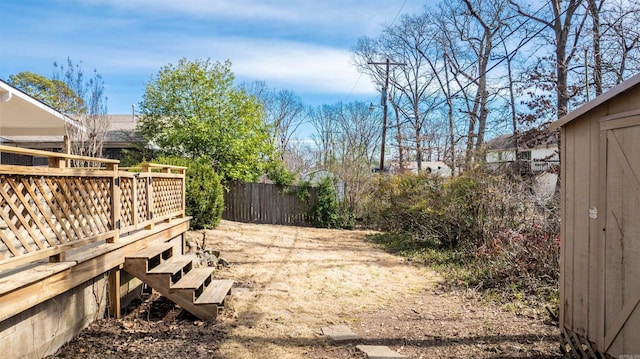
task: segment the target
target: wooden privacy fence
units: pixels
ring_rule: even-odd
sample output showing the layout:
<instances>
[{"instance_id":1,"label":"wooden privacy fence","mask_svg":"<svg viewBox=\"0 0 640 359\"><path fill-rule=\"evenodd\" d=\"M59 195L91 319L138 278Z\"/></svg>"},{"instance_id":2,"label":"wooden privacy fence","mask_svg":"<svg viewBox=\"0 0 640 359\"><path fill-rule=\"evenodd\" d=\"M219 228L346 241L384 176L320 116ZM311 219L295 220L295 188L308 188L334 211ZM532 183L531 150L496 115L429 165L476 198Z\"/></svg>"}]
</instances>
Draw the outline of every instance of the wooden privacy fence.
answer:
<instances>
[{"instance_id":1,"label":"wooden privacy fence","mask_svg":"<svg viewBox=\"0 0 640 359\"><path fill-rule=\"evenodd\" d=\"M176 217L184 217L185 201L185 176L183 167L148 164L143 166L141 174L118 171L118 161L92 158L4 146L0 146L0 151L48 158L49 167L35 167L0 165L0 270L12 268L19 265L47 258L53 261L63 260L67 249L103 240L107 242L117 242L120 234L144 228L150 229L156 223ZM98 164L99 168L67 168L68 160L83 160ZM155 167L162 172L151 172Z\"/></svg>"},{"instance_id":2,"label":"wooden privacy fence","mask_svg":"<svg viewBox=\"0 0 640 359\"><path fill-rule=\"evenodd\" d=\"M292 225L308 226L312 224L308 213L318 201L318 188L309 188L309 195L306 200L301 199L298 193L301 188L297 186L290 186L286 188L272 184L237 182L229 182L228 189L224 196L225 210L222 217L227 220L249 223Z\"/></svg>"}]
</instances>

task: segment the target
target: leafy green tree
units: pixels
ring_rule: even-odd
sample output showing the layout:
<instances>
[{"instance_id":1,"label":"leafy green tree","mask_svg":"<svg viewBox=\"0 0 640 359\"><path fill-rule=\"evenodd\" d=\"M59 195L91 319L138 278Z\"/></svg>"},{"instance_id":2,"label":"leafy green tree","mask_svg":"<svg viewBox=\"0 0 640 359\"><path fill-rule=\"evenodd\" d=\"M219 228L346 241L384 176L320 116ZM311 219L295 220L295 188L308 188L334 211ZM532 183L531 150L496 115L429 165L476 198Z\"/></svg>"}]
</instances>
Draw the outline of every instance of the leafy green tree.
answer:
<instances>
[{"instance_id":1,"label":"leafy green tree","mask_svg":"<svg viewBox=\"0 0 640 359\"><path fill-rule=\"evenodd\" d=\"M51 79L39 74L25 71L8 77L8 82L13 86L23 91L29 95L62 112L67 113L75 113L80 112L83 107L83 100L63 81L56 79Z\"/></svg>"},{"instance_id":2,"label":"leafy green tree","mask_svg":"<svg viewBox=\"0 0 640 359\"><path fill-rule=\"evenodd\" d=\"M205 157L210 160L216 172L226 179L249 181L255 180L264 173L269 160L274 158L274 147L269 135L269 130L263 121L264 113L260 104L255 98L233 85L234 78L229 61L212 63L209 59L192 61L182 58L177 65L169 64L164 66L148 84L140 106L142 117L137 128L147 140L156 145L168 155L191 158Z\"/></svg>"}]
</instances>

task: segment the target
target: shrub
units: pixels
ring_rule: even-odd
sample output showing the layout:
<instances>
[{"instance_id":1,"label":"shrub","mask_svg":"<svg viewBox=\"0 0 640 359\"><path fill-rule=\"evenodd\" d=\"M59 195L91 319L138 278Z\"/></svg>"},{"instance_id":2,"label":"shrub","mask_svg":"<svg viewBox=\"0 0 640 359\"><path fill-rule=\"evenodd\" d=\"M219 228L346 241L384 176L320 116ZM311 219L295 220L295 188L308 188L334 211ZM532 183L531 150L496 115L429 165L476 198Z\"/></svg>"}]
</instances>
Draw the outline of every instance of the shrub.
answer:
<instances>
[{"instance_id":1,"label":"shrub","mask_svg":"<svg viewBox=\"0 0 640 359\"><path fill-rule=\"evenodd\" d=\"M186 214L192 217L190 224L192 229L212 228L217 226L221 219L224 208L223 187L221 183L221 179L215 172L209 161L203 158L194 160L174 157L162 157L155 160L158 163L183 166L187 167L186 174Z\"/></svg>"},{"instance_id":2,"label":"shrub","mask_svg":"<svg viewBox=\"0 0 640 359\"><path fill-rule=\"evenodd\" d=\"M555 234L546 232L541 226L534 225L528 230L520 233L512 230L505 230L498 233L487 243L477 248L474 254L476 259L471 267L476 274L468 280L467 285L484 289L493 289L507 286L529 295L537 295L543 298L550 299L556 295L558 279L559 237Z\"/></svg>"},{"instance_id":3,"label":"shrub","mask_svg":"<svg viewBox=\"0 0 640 359\"><path fill-rule=\"evenodd\" d=\"M319 192L317 201L311 210L311 217L316 226L322 228L340 228L340 223L339 208L332 179L327 176L319 184Z\"/></svg>"},{"instance_id":4,"label":"shrub","mask_svg":"<svg viewBox=\"0 0 640 359\"><path fill-rule=\"evenodd\" d=\"M427 263L442 266L450 283L491 291L514 293L529 295L548 301L557 298L559 243L559 208L557 196L545 201L539 201L527 180L485 173L480 169L456 178L448 180L424 174L408 174L381 176L367 203L369 210L367 217L370 224L389 233L374 239L402 254L421 258Z\"/></svg>"},{"instance_id":5,"label":"shrub","mask_svg":"<svg viewBox=\"0 0 640 359\"><path fill-rule=\"evenodd\" d=\"M319 228L335 228L350 229L355 226L355 217L352 211L344 200L340 201L338 200L333 179L327 176L320 181L317 188L318 197L315 201L311 201L313 204L306 214L312 224ZM304 202L308 203L312 190L311 182L307 181L301 181L297 187L297 194L299 199Z\"/></svg>"},{"instance_id":6,"label":"shrub","mask_svg":"<svg viewBox=\"0 0 640 359\"><path fill-rule=\"evenodd\" d=\"M294 180L295 175L291 172L287 170L283 162L275 160L271 160L267 165L266 172L267 177L276 184L282 186L288 186L292 184Z\"/></svg>"}]
</instances>

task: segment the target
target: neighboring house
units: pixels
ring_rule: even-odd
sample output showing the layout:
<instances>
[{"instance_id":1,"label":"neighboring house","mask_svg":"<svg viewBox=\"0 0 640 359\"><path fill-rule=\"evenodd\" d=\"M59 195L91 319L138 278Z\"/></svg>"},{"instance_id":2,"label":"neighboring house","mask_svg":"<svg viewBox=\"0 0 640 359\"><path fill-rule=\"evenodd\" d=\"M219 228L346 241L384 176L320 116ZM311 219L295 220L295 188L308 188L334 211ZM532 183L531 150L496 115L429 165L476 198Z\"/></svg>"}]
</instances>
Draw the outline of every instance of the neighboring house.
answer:
<instances>
[{"instance_id":1,"label":"neighboring house","mask_svg":"<svg viewBox=\"0 0 640 359\"><path fill-rule=\"evenodd\" d=\"M425 172L441 176L442 177L447 177L447 178L452 176L452 171L450 167L442 161L423 161L421 167L422 171ZM418 166L416 161L412 161L405 164L404 170L416 173L418 172Z\"/></svg>"},{"instance_id":2,"label":"neighboring house","mask_svg":"<svg viewBox=\"0 0 640 359\"><path fill-rule=\"evenodd\" d=\"M549 170L554 165L559 164L558 143L557 135L547 130L542 131L529 131L519 134L518 141L518 160L522 163L528 163L530 169L533 173L537 173ZM512 134L507 134L496 137L486 143L486 163L497 167L500 164L516 162L516 137Z\"/></svg>"},{"instance_id":3,"label":"neighboring house","mask_svg":"<svg viewBox=\"0 0 640 359\"><path fill-rule=\"evenodd\" d=\"M109 126L103 146L103 152L102 157L111 159L124 160L125 151L137 151L144 141L135 131L137 123L133 115L107 115L107 119ZM62 152L64 145L63 138L64 133L58 134L36 135L32 131L27 131L25 135L4 135L0 132L0 144L4 145L43 150L55 152ZM46 165L46 159L21 155L4 155L7 156L2 163L21 165Z\"/></svg>"}]
</instances>

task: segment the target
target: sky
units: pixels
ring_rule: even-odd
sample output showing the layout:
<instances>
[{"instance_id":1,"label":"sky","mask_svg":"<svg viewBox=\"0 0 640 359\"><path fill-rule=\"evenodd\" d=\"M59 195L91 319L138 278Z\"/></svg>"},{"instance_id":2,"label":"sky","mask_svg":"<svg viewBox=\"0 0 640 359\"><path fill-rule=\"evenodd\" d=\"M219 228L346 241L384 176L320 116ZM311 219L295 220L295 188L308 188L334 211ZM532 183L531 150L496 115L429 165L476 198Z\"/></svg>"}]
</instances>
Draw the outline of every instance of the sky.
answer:
<instances>
[{"instance_id":1,"label":"sky","mask_svg":"<svg viewBox=\"0 0 640 359\"><path fill-rule=\"evenodd\" d=\"M380 95L367 75L360 75L352 64L351 49L362 36L378 37L384 27L396 23L399 15L420 13L429 0L175 0L1 0L2 33L0 39L0 78L6 80L10 75L25 71L51 77L54 62L65 63L68 56L75 63L81 63L86 76L96 69L104 79L109 114L127 114L141 101L145 85L164 65L177 63L180 58L220 61L230 60L237 82L265 81L270 88L290 90L300 96L305 104L313 106L352 101L375 101Z\"/></svg>"}]
</instances>

